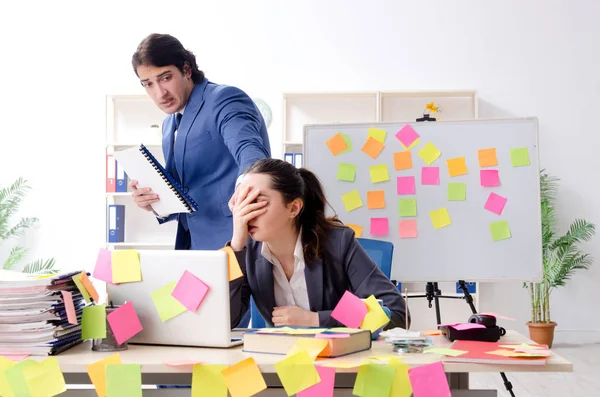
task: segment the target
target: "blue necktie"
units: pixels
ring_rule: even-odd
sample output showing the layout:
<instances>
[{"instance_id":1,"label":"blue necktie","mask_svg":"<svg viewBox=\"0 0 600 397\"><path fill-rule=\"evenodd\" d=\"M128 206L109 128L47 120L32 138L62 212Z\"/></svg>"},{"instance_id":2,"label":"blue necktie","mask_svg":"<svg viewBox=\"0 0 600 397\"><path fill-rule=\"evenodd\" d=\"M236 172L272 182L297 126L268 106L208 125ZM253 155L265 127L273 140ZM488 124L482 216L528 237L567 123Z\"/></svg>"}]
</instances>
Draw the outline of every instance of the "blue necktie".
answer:
<instances>
[{"instance_id":1,"label":"blue necktie","mask_svg":"<svg viewBox=\"0 0 600 397\"><path fill-rule=\"evenodd\" d=\"M182 114L178 112L177 114L176 112L175 124L175 128L173 134L172 143L172 147L174 153L174 148L176 140L176 134L178 134L178 129L181 122L182 116Z\"/></svg>"}]
</instances>

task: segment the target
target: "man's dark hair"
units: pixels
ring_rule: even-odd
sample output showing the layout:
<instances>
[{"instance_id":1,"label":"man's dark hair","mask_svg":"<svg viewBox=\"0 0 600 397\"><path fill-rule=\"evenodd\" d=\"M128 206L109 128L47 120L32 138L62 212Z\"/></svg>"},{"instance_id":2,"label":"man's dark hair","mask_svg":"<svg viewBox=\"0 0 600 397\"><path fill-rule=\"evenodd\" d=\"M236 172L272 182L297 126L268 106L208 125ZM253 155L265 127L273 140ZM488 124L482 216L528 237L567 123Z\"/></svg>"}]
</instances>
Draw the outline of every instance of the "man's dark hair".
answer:
<instances>
[{"instance_id":1,"label":"man's dark hair","mask_svg":"<svg viewBox=\"0 0 600 397\"><path fill-rule=\"evenodd\" d=\"M203 72L197 67L195 56L191 51L185 49L179 40L172 36L167 34L163 34L153 33L142 40L132 57L132 66L137 76L137 67L141 65L146 65L160 67L175 65L183 75L184 71L184 65L187 61L191 69L191 77L195 84L201 83L205 77Z\"/></svg>"}]
</instances>

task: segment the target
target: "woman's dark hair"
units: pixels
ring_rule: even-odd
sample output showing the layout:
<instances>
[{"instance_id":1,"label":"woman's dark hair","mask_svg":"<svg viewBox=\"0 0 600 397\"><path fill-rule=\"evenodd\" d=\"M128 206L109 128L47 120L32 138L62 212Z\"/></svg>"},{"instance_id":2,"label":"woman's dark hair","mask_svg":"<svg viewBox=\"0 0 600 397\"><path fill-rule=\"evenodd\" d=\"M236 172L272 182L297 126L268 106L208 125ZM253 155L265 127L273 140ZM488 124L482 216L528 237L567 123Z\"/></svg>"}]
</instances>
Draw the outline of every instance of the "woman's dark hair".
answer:
<instances>
[{"instance_id":1,"label":"woman's dark hair","mask_svg":"<svg viewBox=\"0 0 600 397\"><path fill-rule=\"evenodd\" d=\"M199 70L193 53L185 49L179 40L172 36L167 34L163 34L153 33L142 40L132 57L132 66L137 76L137 67L141 65L148 65L157 67L161 67L173 65L177 67L182 74L184 73L184 65L187 61L191 69L191 77L194 83L198 84L202 82L205 77L203 72Z\"/></svg>"},{"instance_id":2,"label":"woman's dark hair","mask_svg":"<svg viewBox=\"0 0 600 397\"><path fill-rule=\"evenodd\" d=\"M298 198L303 199L303 207L300 213L296 218L296 226L299 231L302 227L302 241L305 260L307 262L323 255L323 248L327 241L327 235L330 228L344 226L337 216L325 217L325 207L328 203L321 183L314 173L304 168L298 168L283 160L269 158L257 161L247 169L246 173L268 174L271 178L271 188L281 193L285 204L289 203Z\"/></svg>"}]
</instances>

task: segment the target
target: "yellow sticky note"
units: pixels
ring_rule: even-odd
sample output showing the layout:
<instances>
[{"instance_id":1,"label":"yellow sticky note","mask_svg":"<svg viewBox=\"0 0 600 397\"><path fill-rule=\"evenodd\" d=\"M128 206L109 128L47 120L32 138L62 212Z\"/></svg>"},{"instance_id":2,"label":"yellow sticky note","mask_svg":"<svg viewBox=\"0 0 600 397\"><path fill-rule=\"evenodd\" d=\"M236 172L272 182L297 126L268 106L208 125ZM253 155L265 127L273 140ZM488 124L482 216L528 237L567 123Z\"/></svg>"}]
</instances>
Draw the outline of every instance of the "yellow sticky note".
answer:
<instances>
[{"instance_id":1,"label":"yellow sticky note","mask_svg":"<svg viewBox=\"0 0 600 397\"><path fill-rule=\"evenodd\" d=\"M22 361L4 371L3 375L4 375L12 394L8 394L16 396L14 397L27 396L31 395L23 371L30 366L35 366L39 364L36 361L29 359Z\"/></svg>"},{"instance_id":2,"label":"yellow sticky note","mask_svg":"<svg viewBox=\"0 0 600 397\"><path fill-rule=\"evenodd\" d=\"M23 374L30 392L32 396L54 396L62 393L66 391L66 386L63 374L61 370L56 357L51 357L36 364L23 368Z\"/></svg>"},{"instance_id":3,"label":"yellow sticky note","mask_svg":"<svg viewBox=\"0 0 600 397\"><path fill-rule=\"evenodd\" d=\"M359 396L389 396L395 375L395 368L385 365L367 363L360 367L358 371L353 390L353 394Z\"/></svg>"},{"instance_id":4,"label":"yellow sticky note","mask_svg":"<svg viewBox=\"0 0 600 397\"><path fill-rule=\"evenodd\" d=\"M408 147L407 147L402 143L400 142L401 145L404 150L406 151L410 150L416 146L420 144L420 138L418 138Z\"/></svg>"},{"instance_id":5,"label":"yellow sticky note","mask_svg":"<svg viewBox=\"0 0 600 397\"><path fill-rule=\"evenodd\" d=\"M370 169L371 182L376 183L387 181L389 180L389 176L388 169L386 164L378 164L380 165L371 166Z\"/></svg>"},{"instance_id":6,"label":"yellow sticky note","mask_svg":"<svg viewBox=\"0 0 600 397\"><path fill-rule=\"evenodd\" d=\"M296 394L303 390L316 384L321 381L320 377L314 365L313 361L305 349L293 355L289 356L274 364L275 369L288 396Z\"/></svg>"},{"instance_id":7,"label":"yellow sticky note","mask_svg":"<svg viewBox=\"0 0 600 397\"><path fill-rule=\"evenodd\" d=\"M157 311L162 322L165 322L183 313L188 309L171 295L177 283L178 282L174 281L150 293Z\"/></svg>"},{"instance_id":8,"label":"yellow sticky note","mask_svg":"<svg viewBox=\"0 0 600 397\"><path fill-rule=\"evenodd\" d=\"M119 354L117 353L110 356L87 366L86 367L87 372L94 387L98 396L99 397L106 397L106 365L111 364L122 364L122 362Z\"/></svg>"},{"instance_id":9,"label":"yellow sticky note","mask_svg":"<svg viewBox=\"0 0 600 397\"><path fill-rule=\"evenodd\" d=\"M347 369L360 367L365 363L361 362L339 361L334 360L334 361L319 363L320 366L326 367L330 367L340 369Z\"/></svg>"},{"instance_id":10,"label":"yellow sticky note","mask_svg":"<svg viewBox=\"0 0 600 397\"><path fill-rule=\"evenodd\" d=\"M448 356L455 357L468 353L468 351L459 350L448 348L432 348L424 350L425 353L431 353L444 355Z\"/></svg>"},{"instance_id":11,"label":"yellow sticky note","mask_svg":"<svg viewBox=\"0 0 600 397\"><path fill-rule=\"evenodd\" d=\"M339 327L335 327L327 330L327 332L340 333L346 333L350 334L360 332L363 330L354 328Z\"/></svg>"},{"instance_id":12,"label":"yellow sticky note","mask_svg":"<svg viewBox=\"0 0 600 397\"><path fill-rule=\"evenodd\" d=\"M132 249L130 250L122 250L112 251L111 257L112 261L112 271L113 283L137 282L142 280L139 255L136 249Z\"/></svg>"},{"instance_id":13,"label":"yellow sticky note","mask_svg":"<svg viewBox=\"0 0 600 397\"><path fill-rule=\"evenodd\" d=\"M72 279L80 292L86 303L90 303L91 302L89 293L83 284L81 280L81 276L83 273L72 276Z\"/></svg>"},{"instance_id":14,"label":"yellow sticky note","mask_svg":"<svg viewBox=\"0 0 600 397\"><path fill-rule=\"evenodd\" d=\"M510 357L510 356L515 353L513 352L515 351L498 349L499 350L489 351L491 352L486 352L486 354L497 355L506 357Z\"/></svg>"},{"instance_id":15,"label":"yellow sticky note","mask_svg":"<svg viewBox=\"0 0 600 397\"><path fill-rule=\"evenodd\" d=\"M192 381L192 397L227 397L227 386L221 371L227 368L227 365L207 364L196 364L193 366Z\"/></svg>"},{"instance_id":16,"label":"yellow sticky note","mask_svg":"<svg viewBox=\"0 0 600 397\"><path fill-rule=\"evenodd\" d=\"M4 372L16 365L13 361L0 356L0 396L8 397L12 397L14 396L6 378Z\"/></svg>"},{"instance_id":17,"label":"yellow sticky note","mask_svg":"<svg viewBox=\"0 0 600 397\"><path fill-rule=\"evenodd\" d=\"M395 368L395 373L390 393L389 396L400 397L410 397L412 393L412 388L408 373L410 366L409 366L398 359L394 357L389 360L388 366Z\"/></svg>"},{"instance_id":18,"label":"yellow sticky note","mask_svg":"<svg viewBox=\"0 0 600 397\"><path fill-rule=\"evenodd\" d=\"M361 150L368 155L373 159L376 159L384 148L384 144L372 137L368 137L368 138Z\"/></svg>"},{"instance_id":19,"label":"yellow sticky note","mask_svg":"<svg viewBox=\"0 0 600 397\"><path fill-rule=\"evenodd\" d=\"M498 346L502 348L515 349L529 349L527 350L534 349L546 350L545 344L544 346L533 345L529 345L525 343L521 343L523 344L512 344L500 345Z\"/></svg>"},{"instance_id":20,"label":"yellow sticky note","mask_svg":"<svg viewBox=\"0 0 600 397\"><path fill-rule=\"evenodd\" d=\"M286 332L287 334L296 335L314 335L325 332L328 328L298 328L296 329L291 329L290 331Z\"/></svg>"},{"instance_id":21,"label":"yellow sticky note","mask_svg":"<svg viewBox=\"0 0 600 397\"><path fill-rule=\"evenodd\" d=\"M480 167L484 167L497 166L498 164L497 156L495 148L491 148L487 149L484 149L478 150L478 159Z\"/></svg>"},{"instance_id":22,"label":"yellow sticky note","mask_svg":"<svg viewBox=\"0 0 600 397\"><path fill-rule=\"evenodd\" d=\"M350 212L354 210L363 206L363 203L360 197L358 190L354 190L352 191L347 193L343 195L342 196L342 200L344 204L346 211Z\"/></svg>"},{"instance_id":23,"label":"yellow sticky note","mask_svg":"<svg viewBox=\"0 0 600 397\"><path fill-rule=\"evenodd\" d=\"M419 149L418 155L424 160L427 165L431 165L436 159L440 157L441 153L433 143L429 142L420 150Z\"/></svg>"},{"instance_id":24,"label":"yellow sticky note","mask_svg":"<svg viewBox=\"0 0 600 397\"><path fill-rule=\"evenodd\" d=\"M347 226L354 230L356 239L357 238L359 238L362 236L363 228L363 227L358 225L352 224L346 224L346 226Z\"/></svg>"},{"instance_id":25,"label":"yellow sticky note","mask_svg":"<svg viewBox=\"0 0 600 397\"><path fill-rule=\"evenodd\" d=\"M395 152L394 155L394 166L395 170L402 170L411 169L412 167L412 153L409 151L406 151L402 152Z\"/></svg>"},{"instance_id":26,"label":"yellow sticky note","mask_svg":"<svg viewBox=\"0 0 600 397\"><path fill-rule=\"evenodd\" d=\"M369 128L368 131L368 137L372 137L381 143L385 143L386 136L387 132L384 130L376 128Z\"/></svg>"},{"instance_id":27,"label":"yellow sticky note","mask_svg":"<svg viewBox=\"0 0 600 397\"><path fill-rule=\"evenodd\" d=\"M229 246L219 249L227 253L228 259L228 263L229 281L234 280L243 276L239 263L232 248Z\"/></svg>"},{"instance_id":28,"label":"yellow sticky note","mask_svg":"<svg viewBox=\"0 0 600 397\"><path fill-rule=\"evenodd\" d=\"M250 397L266 389L267 387L263 377L258 366L253 358L250 357L230 366L222 371L223 376L231 397Z\"/></svg>"},{"instance_id":29,"label":"yellow sticky note","mask_svg":"<svg viewBox=\"0 0 600 397\"><path fill-rule=\"evenodd\" d=\"M313 361L318 357L318 356L325 348L329 344L328 340L324 339L321 339L305 337L303 338L298 338L296 343L288 352L286 356L291 356L301 351L306 350Z\"/></svg>"},{"instance_id":30,"label":"yellow sticky note","mask_svg":"<svg viewBox=\"0 0 600 397\"><path fill-rule=\"evenodd\" d=\"M367 306L368 311L363 320L360 326L361 329L367 329L374 332L381 327L388 323L390 319L388 318L383 309L373 294L366 299L363 299Z\"/></svg>"},{"instance_id":31,"label":"yellow sticky note","mask_svg":"<svg viewBox=\"0 0 600 397\"><path fill-rule=\"evenodd\" d=\"M453 177L467 174L467 167L464 155L461 157L453 158L447 160L448 171L450 177Z\"/></svg>"},{"instance_id":32,"label":"yellow sticky note","mask_svg":"<svg viewBox=\"0 0 600 397\"><path fill-rule=\"evenodd\" d=\"M259 332L268 333L288 333L294 330L293 329L293 328L285 326L283 327L274 327L262 328L258 330Z\"/></svg>"},{"instance_id":33,"label":"yellow sticky note","mask_svg":"<svg viewBox=\"0 0 600 397\"><path fill-rule=\"evenodd\" d=\"M447 208L444 207L430 212L430 216L433 226L436 230L451 224L451 220Z\"/></svg>"}]
</instances>

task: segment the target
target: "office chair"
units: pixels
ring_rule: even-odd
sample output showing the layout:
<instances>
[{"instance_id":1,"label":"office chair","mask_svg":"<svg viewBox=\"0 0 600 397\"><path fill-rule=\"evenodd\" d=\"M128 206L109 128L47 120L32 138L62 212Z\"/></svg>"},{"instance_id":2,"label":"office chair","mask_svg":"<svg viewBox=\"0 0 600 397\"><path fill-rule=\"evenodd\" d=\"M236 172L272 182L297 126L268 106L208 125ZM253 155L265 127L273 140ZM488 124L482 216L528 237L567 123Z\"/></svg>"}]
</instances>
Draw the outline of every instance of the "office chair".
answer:
<instances>
[{"instance_id":1,"label":"office chair","mask_svg":"<svg viewBox=\"0 0 600 397\"><path fill-rule=\"evenodd\" d=\"M250 306L251 318L251 322L250 327L253 328L266 328L266 323L265 321L258 310L254 301L253 297L251 295Z\"/></svg>"},{"instance_id":2,"label":"office chair","mask_svg":"<svg viewBox=\"0 0 600 397\"><path fill-rule=\"evenodd\" d=\"M370 257L378 266L387 277L391 278L391 272L393 252L394 248L393 243L386 241L362 238L357 238L357 240Z\"/></svg>"}]
</instances>

